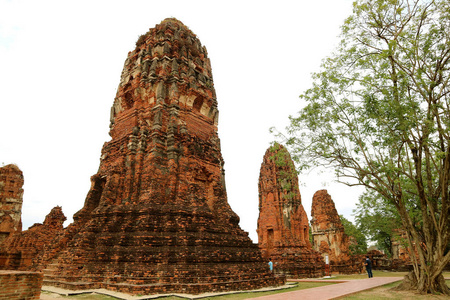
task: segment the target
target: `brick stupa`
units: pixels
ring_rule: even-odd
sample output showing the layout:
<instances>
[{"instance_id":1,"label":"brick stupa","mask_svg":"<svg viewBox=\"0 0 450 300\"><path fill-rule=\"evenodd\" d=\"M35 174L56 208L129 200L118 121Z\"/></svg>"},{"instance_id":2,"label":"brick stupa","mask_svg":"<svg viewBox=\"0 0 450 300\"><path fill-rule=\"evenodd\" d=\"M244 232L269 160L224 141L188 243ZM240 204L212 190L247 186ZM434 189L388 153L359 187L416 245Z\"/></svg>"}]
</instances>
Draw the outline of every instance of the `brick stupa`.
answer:
<instances>
[{"instance_id":1,"label":"brick stupa","mask_svg":"<svg viewBox=\"0 0 450 300\"><path fill-rule=\"evenodd\" d=\"M259 204L258 233L259 245L265 258L271 258L275 265L274 271L294 278L315 277L322 276L324 272L324 262L320 254L313 250L309 238L309 226L307 216L302 204L297 175L290 155L286 148L279 144L274 144L265 153L261 167L259 181Z\"/></svg>"},{"instance_id":2,"label":"brick stupa","mask_svg":"<svg viewBox=\"0 0 450 300\"><path fill-rule=\"evenodd\" d=\"M166 19L137 40L135 51L129 52L122 72L117 94L111 109L110 141L104 144L98 173L91 177L91 187L82 209L74 215L74 224L68 228L72 237L64 250L50 261L45 273L44 283L74 289L105 288L133 294L145 294L179 292L196 294L200 292L251 289L282 284L284 279L272 275L258 248L238 225L239 219L228 204L218 130L218 111L210 64L206 49L189 29L176 19Z\"/></svg>"},{"instance_id":3,"label":"brick stupa","mask_svg":"<svg viewBox=\"0 0 450 300\"><path fill-rule=\"evenodd\" d=\"M311 230L313 238L313 248L324 256L328 256L331 273L341 273L348 274L360 272L363 260L361 256L355 255L350 255L349 247L350 243L350 239L346 234L333 200L326 190L319 190L314 194L312 202L311 218Z\"/></svg>"}]
</instances>

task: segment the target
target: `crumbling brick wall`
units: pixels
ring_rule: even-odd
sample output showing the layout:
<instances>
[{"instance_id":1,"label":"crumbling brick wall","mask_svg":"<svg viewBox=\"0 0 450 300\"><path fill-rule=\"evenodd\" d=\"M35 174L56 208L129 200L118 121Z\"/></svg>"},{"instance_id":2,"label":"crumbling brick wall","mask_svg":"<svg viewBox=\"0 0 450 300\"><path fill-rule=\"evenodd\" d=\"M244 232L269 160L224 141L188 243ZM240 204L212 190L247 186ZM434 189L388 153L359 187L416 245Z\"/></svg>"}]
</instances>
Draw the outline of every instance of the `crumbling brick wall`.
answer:
<instances>
[{"instance_id":1,"label":"crumbling brick wall","mask_svg":"<svg viewBox=\"0 0 450 300\"><path fill-rule=\"evenodd\" d=\"M27 230L10 235L0 246L0 269L19 270L36 270L32 265L36 265L41 258L42 252L45 247L54 243L54 239L64 231L63 224L66 219L61 207L57 206L52 209L51 211L46 217L43 224L37 223L32 226Z\"/></svg>"},{"instance_id":2,"label":"crumbling brick wall","mask_svg":"<svg viewBox=\"0 0 450 300\"><path fill-rule=\"evenodd\" d=\"M23 197L23 189L24 179L22 171L14 164L10 164L0 168L0 246L7 237L16 232L21 232L22 229L21 216Z\"/></svg>"},{"instance_id":3,"label":"crumbling brick wall","mask_svg":"<svg viewBox=\"0 0 450 300\"><path fill-rule=\"evenodd\" d=\"M0 270L0 300L36 300L40 299L41 290L43 279L43 274L38 272L10 271L11 270L5 271Z\"/></svg>"}]
</instances>

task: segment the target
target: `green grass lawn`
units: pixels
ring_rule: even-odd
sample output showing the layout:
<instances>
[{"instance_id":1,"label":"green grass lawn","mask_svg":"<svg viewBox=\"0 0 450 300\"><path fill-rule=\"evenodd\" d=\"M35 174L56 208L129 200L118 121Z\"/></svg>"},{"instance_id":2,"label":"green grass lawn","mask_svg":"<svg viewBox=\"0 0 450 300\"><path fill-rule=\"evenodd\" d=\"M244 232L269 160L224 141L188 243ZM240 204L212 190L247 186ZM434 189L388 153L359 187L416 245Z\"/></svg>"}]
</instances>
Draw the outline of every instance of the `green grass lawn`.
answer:
<instances>
[{"instance_id":1,"label":"green grass lawn","mask_svg":"<svg viewBox=\"0 0 450 300\"><path fill-rule=\"evenodd\" d=\"M404 277L409 272L395 272L387 271L373 270L373 276L376 277ZM333 275L328 279L335 280L344 280L359 279L363 279L367 278L367 273L360 273L362 274L342 275ZM450 278L450 272L443 272L444 277L446 278ZM327 281L327 278L323 279Z\"/></svg>"},{"instance_id":2,"label":"green grass lawn","mask_svg":"<svg viewBox=\"0 0 450 300\"><path fill-rule=\"evenodd\" d=\"M293 291L311 288L332 284L336 284L331 282L327 282L301 282L294 284L292 288L277 291L263 292L247 292L235 294L204 298L207 299L220 300L243 299L253 298L258 297L276 294ZM170 299L180 299L178 298L167 298Z\"/></svg>"},{"instance_id":3,"label":"green grass lawn","mask_svg":"<svg viewBox=\"0 0 450 300\"><path fill-rule=\"evenodd\" d=\"M339 298L339 299L350 300L364 300L368 299L375 300L406 300L404 299L413 300L417 300L422 299L429 300L433 299L440 300L448 300L450 297L443 295L422 295L414 292L406 291L397 291L392 289L400 284L400 282L397 282L389 284L369 290ZM448 286L450 287L450 280L446 280Z\"/></svg>"},{"instance_id":4,"label":"green grass lawn","mask_svg":"<svg viewBox=\"0 0 450 300\"><path fill-rule=\"evenodd\" d=\"M342 275L332 275L331 278L326 278L323 280L330 280L328 279L335 280L344 280L363 279L368 278L367 273L360 273L362 274ZM373 276L376 277L404 277L409 272L393 272L387 271L373 270Z\"/></svg>"}]
</instances>

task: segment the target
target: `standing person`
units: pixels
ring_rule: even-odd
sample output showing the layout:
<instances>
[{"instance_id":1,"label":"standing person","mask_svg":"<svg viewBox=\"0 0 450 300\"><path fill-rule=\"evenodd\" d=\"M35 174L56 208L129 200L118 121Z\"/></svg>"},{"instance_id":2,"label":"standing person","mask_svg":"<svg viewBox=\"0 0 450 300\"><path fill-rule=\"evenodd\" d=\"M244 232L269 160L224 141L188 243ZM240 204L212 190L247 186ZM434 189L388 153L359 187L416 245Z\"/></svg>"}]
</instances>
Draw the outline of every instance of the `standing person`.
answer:
<instances>
[{"instance_id":1,"label":"standing person","mask_svg":"<svg viewBox=\"0 0 450 300\"><path fill-rule=\"evenodd\" d=\"M373 277L372 270L372 264L370 258L369 260L369 256L366 256L366 260L365 260L364 264L366 268L367 274L368 272L368 277L371 278Z\"/></svg>"},{"instance_id":2,"label":"standing person","mask_svg":"<svg viewBox=\"0 0 450 300\"><path fill-rule=\"evenodd\" d=\"M271 258L269 258L269 263L268 263L270 271L271 272L273 272L273 261L272 263Z\"/></svg>"}]
</instances>

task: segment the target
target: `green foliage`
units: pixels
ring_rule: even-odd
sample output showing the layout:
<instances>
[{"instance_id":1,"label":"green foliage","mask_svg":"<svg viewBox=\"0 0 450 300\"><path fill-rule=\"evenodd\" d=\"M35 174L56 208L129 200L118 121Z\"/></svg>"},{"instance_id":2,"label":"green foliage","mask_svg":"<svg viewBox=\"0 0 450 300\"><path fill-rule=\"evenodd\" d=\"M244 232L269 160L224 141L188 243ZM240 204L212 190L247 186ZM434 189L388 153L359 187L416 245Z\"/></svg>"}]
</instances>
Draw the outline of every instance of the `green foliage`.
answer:
<instances>
[{"instance_id":1,"label":"green foliage","mask_svg":"<svg viewBox=\"0 0 450 300\"><path fill-rule=\"evenodd\" d=\"M399 236L399 232L403 230L402 220L395 206L391 202L372 190L366 190L359 198L356 209L354 211L356 224L369 239L376 242L378 248L382 250L390 257L392 257L392 243L395 241L402 243L404 247L408 246L406 241ZM423 231L423 222L421 218L421 212L420 208L416 206L418 202L417 198L405 203L408 216L412 223L416 231Z\"/></svg>"},{"instance_id":2,"label":"green foliage","mask_svg":"<svg viewBox=\"0 0 450 300\"><path fill-rule=\"evenodd\" d=\"M377 247L385 252L390 257L392 257L392 244L394 237L395 230L402 228L401 220L394 206L388 201L373 191L367 190L364 194L360 196L357 207L354 211L356 224L363 234L376 243Z\"/></svg>"},{"instance_id":3,"label":"green foliage","mask_svg":"<svg viewBox=\"0 0 450 300\"><path fill-rule=\"evenodd\" d=\"M351 254L363 254L367 253L367 242L366 238L361 229L356 226L342 215L340 215L340 219L343 226L344 226L344 230L346 234L350 237L351 237L356 241L356 245L352 243L350 244L349 249Z\"/></svg>"},{"instance_id":4,"label":"green foliage","mask_svg":"<svg viewBox=\"0 0 450 300\"><path fill-rule=\"evenodd\" d=\"M149 32L145 33L147 34L143 34L139 36L136 42L136 48L137 48L142 45L145 41L149 34Z\"/></svg>"},{"instance_id":5,"label":"green foliage","mask_svg":"<svg viewBox=\"0 0 450 300\"><path fill-rule=\"evenodd\" d=\"M296 173L296 169L294 164L293 163L288 151L281 145L275 142L270 146L269 150L272 154L270 158L274 162L277 167L281 169L281 168L285 169L286 170L281 170L282 174L283 175L287 176L291 173L297 174Z\"/></svg>"},{"instance_id":6,"label":"green foliage","mask_svg":"<svg viewBox=\"0 0 450 300\"><path fill-rule=\"evenodd\" d=\"M422 292L438 292L450 293L449 289L436 280L445 265L450 262L450 254L446 248L450 240L450 83L450 1L412 0L396 1L367 0L354 2L353 14L342 25L342 40L335 52L323 61L321 71L313 74L313 86L300 96L304 105L297 116L291 116L286 135L281 135L300 171L317 166L334 168L338 181L350 186L361 185L374 192L395 209L407 234L407 239L411 250L414 270L418 290Z\"/></svg>"},{"instance_id":7,"label":"green foliage","mask_svg":"<svg viewBox=\"0 0 450 300\"><path fill-rule=\"evenodd\" d=\"M268 150L273 154L268 158L273 161L277 169L277 180L282 192L281 197L286 200L292 200L296 194L293 190L297 181L297 174L295 166L286 148L279 144L274 142Z\"/></svg>"}]
</instances>

